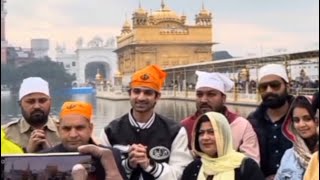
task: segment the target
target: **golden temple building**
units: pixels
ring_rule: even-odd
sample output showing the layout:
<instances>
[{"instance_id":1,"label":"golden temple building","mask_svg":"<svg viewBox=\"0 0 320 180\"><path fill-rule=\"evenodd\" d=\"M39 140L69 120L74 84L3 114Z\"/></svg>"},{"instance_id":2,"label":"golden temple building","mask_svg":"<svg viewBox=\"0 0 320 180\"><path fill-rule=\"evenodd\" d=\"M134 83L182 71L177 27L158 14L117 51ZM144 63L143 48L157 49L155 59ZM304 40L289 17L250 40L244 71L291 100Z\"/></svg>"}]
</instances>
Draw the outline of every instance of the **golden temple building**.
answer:
<instances>
[{"instance_id":1,"label":"golden temple building","mask_svg":"<svg viewBox=\"0 0 320 180\"><path fill-rule=\"evenodd\" d=\"M127 19L122 28L121 35L117 37L117 49L114 51L118 54L119 71L123 74L130 74L150 64L157 64L163 67L163 68L201 62L212 61L212 47L213 43L212 34L212 13L205 9L203 4L202 8L195 18L195 25L190 25L186 24L187 18L185 15L179 15L168 7L162 0L160 9L153 12L147 12L139 3L139 7L132 15L132 19L131 24Z\"/></svg>"}]
</instances>

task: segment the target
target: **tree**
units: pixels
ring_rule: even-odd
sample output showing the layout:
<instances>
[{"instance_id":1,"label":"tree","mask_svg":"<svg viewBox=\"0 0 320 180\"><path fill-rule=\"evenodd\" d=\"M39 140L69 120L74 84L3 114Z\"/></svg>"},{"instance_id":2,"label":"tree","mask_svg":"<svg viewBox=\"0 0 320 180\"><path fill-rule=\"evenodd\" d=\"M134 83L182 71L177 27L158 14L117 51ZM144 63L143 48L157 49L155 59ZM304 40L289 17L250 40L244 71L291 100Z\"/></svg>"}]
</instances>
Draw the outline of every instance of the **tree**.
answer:
<instances>
[{"instance_id":1,"label":"tree","mask_svg":"<svg viewBox=\"0 0 320 180\"><path fill-rule=\"evenodd\" d=\"M19 81L19 76L18 78L16 67L15 69L14 65L10 64L1 64L1 85L5 84L6 85L11 88L15 85L15 83Z\"/></svg>"},{"instance_id":2,"label":"tree","mask_svg":"<svg viewBox=\"0 0 320 180\"><path fill-rule=\"evenodd\" d=\"M1 66L1 75L6 77L1 78L1 84L7 84L11 86L13 91L17 91L23 79L30 77L40 77L48 81L51 91L59 90L71 87L72 81L74 81L75 77L67 73L63 66L57 62L52 61L47 56L45 59L39 60L25 65L18 68L16 68L9 66Z\"/></svg>"}]
</instances>

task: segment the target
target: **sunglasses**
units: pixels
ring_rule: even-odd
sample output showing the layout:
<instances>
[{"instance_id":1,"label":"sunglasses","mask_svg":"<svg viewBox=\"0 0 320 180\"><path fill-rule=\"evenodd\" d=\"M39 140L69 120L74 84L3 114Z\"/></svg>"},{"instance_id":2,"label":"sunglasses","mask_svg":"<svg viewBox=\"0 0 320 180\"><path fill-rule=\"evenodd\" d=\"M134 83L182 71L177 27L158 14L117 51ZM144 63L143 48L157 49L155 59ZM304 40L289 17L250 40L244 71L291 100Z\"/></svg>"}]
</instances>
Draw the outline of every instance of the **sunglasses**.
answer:
<instances>
[{"instance_id":1,"label":"sunglasses","mask_svg":"<svg viewBox=\"0 0 320 180\"><path fill-rule=\"evenodd\" d=\"M281 84L283 84L279 81L275 80L276 81L273 81L262 83L259 84L258 87L259 92L265 92L267 89L269 85L273 90L279 90L281 88Z\"/></svg>"},{"instance_id":2,"label":"sunglasses","mask_svg":"<svg viewBox=\"0 0 320 180\"><path fill-rule=\"evenodd\" d=\"M154 90L146 89L133 88L131 91L133 94L138 95L141 93L145 94L143 95L151 96L155 94L156 92Z\"/></svg>"}]
</instances>

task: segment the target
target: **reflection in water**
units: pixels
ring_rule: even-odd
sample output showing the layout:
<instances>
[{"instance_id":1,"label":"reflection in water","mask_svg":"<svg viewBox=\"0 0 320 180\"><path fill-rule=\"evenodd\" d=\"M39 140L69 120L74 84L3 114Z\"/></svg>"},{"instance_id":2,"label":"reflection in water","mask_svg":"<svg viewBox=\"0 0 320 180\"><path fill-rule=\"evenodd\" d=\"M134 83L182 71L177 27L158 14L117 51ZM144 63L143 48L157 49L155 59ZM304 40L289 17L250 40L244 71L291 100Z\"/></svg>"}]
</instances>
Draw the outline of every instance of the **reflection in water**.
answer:
<instances>
[{"instance_id":1,"label":"reflection in water","mask_svg":"<svg viewBox=\"0 0 320 180\"><path fill-rule=\"evenodd\" d=\"M54 96L53 98L51 111L53 115L58 115L63 102L71 100L77 100L86 101L92 103L94 107L94 114L93 121L95 129L94 134L98 136L102 129L107 125L113 120L128 112L131 107L129 101L113 101L102 99L96 99L94 95L77 94L75 95L66 95ZM186 101L160 100L157 104L155 110L160 114L172 119L179 121L195 112L195 102ZM1 124L8 122L12 118L21 116L20 108L17 102L17 96L8 95L10 96L1 96ZM230 106L228 107L236 112L245 117L252 111L254 110L254 107Z\"/></svg>"},{"instance_id":2,"label":"reflection in water","mask_svg":"<svg viewBox=\"0 0 320 180\"><path fill-rule=\"evenodd\" d=\"M10 95L1 95L1 123L2 125L4 120L5 121L6 119L14 117L22 115L21 114L20 107L18 101L18 97L17 95L13 95L9 94Z\"/></svg>"}]
</instances>

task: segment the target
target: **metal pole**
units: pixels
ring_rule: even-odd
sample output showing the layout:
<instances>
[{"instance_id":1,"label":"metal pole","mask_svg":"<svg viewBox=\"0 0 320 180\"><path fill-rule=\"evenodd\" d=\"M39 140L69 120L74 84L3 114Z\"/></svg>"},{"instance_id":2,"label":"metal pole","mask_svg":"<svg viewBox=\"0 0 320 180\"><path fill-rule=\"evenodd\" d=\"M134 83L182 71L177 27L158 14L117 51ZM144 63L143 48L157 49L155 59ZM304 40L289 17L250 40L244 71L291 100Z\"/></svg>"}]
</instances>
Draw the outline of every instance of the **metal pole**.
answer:
<instances>
[{"instance_id":1,"label":"metal pole","mask_svg":"<svg viewBox=\"0 0 320 180\"><path fill-rule=\"evenodd\" d=\"M188 95L188 90L187 81L186 68L184 68L184 75L185 83L184 81L185 92L185 96L187 99Z\"/></svg>"}]
</instances>

